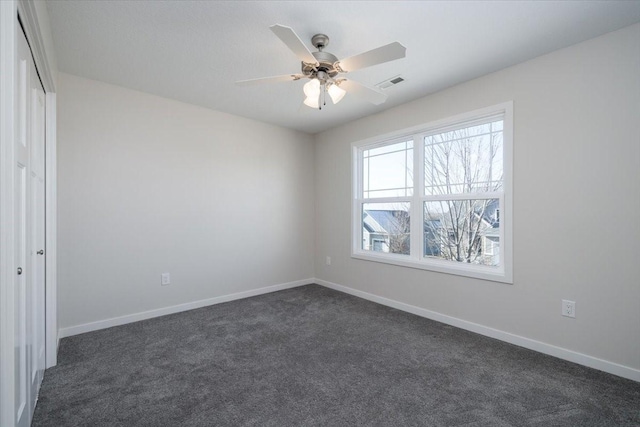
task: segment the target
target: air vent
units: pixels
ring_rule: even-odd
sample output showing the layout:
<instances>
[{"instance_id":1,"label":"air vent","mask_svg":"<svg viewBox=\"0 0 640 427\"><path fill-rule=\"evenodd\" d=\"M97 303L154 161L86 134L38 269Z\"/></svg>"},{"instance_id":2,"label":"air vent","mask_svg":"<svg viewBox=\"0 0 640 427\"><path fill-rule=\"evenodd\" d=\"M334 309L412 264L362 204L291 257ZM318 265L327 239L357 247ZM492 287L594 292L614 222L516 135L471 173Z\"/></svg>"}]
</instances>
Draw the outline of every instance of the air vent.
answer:
<instances>
[{"instance_id":1,"label":"air vent","mask_svg":"<svg viewBox=\"0 0 640 427\"><path fill-rule=\"evenodd\" d=\"M382 82L376 85L378 88L383 90L398 84L404 81L404 77L403 79L400 75L393 77Z\"/></svg>"}]
</instances>

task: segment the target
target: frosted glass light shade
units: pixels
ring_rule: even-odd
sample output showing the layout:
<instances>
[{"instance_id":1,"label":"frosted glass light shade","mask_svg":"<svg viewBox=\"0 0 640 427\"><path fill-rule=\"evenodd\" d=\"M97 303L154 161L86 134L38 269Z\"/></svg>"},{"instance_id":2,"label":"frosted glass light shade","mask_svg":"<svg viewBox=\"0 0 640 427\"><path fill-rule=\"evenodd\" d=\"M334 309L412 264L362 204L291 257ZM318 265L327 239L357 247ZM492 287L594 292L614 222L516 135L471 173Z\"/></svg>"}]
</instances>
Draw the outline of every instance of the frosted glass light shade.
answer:
<instances>
[{"instance_id":1,"label":"frosted glass light shade","mask_svg":"<svg viewBox=\"0 0 640 427\"><path fill-rule=\"evenodd\" d=\"M304 101L304 104L312 108L319 108L319 92L318 95L312 97L308 95Z\"/></svg>"},{"instance_id":2,"label":"frosted glass light shade","mask_svg":"<svg viewBox=\"0 0 640 427\"><path fill-rule=\"evenodd\" d=\"M309 97L318 97L320 94L320 81L314 78L315 79L312 79L304 85L303 90L306 96Z\"/></svg>"},{"instance_id":3,"label":"frosted glass light shade","mask_svg":"<svg viewBox=\"0 0 640 427\"><path fill-rule=\"evenodd\" d=\"M332 84L328 89L328 93L332 100L334 104L337 104L345 96L346 92L346 91L342 89L335 84Z\"/></svg>"}]
</instances>

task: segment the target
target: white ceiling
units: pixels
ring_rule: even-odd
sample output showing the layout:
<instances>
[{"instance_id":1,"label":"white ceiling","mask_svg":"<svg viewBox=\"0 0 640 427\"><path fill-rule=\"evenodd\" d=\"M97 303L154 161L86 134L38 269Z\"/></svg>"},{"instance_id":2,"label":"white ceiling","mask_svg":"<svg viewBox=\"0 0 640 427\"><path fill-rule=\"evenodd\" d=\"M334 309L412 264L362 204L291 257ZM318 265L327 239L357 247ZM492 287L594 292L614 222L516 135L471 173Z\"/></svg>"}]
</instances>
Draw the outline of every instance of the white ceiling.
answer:
<instances>
[{"instance_id":1,"label":"white ceiling","mask_svg":"<svg viewBox=\"0 0 640 427\"><path fill-rule=\"evenodd\" d=\"M48 5L58 63L60 71L138 90L310 133L315 133L389 108L500 69L640 21L640 1L448 1L297 1L85 1L48 1ZM390 96L385 104L374 106L347 94L341 103L327 106L320 111L303 106L302 81L239 88L233 84L237 80L300 72L300 62L268 28L275 23L292 27L312 51L310 38L318 32L330 36L330 45L324 50L343 58L395 41L407 47L407 58L350 73L348 77L371 86L399 74L407 81L384 91Z\"/></svg>"}]
</instances>

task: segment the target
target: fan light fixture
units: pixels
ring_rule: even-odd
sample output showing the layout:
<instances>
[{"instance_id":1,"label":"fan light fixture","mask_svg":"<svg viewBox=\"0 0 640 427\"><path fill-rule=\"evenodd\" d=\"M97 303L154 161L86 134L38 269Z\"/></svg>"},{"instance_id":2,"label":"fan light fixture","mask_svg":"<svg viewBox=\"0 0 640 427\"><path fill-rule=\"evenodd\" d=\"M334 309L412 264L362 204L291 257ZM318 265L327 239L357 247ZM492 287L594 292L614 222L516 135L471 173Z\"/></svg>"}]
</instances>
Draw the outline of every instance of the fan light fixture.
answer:
<instances>
[{"instance_id":1,"label":"fan light fixture","mask_svg":"<svg viewBox=\"0 0 640 427\"><path fill-rule=\"evenodd\" d=\"M312 108L323 109L321 105L326 105L326 100L322 99L322 104L320 99L325 97L325 93L328 93L333 103L336 104L342 100L346 93L346 91L340 88L336 82L322 82L317 78L313 78L303 86L303 90L306 97L304 101L304 104Z\"/></svg>"},{"instance_id":2,"label":"fan light fixture","mask_svg":"<svg viewBox=\"0 0 640 427\"><path fill-rule=\"evenodd\" d=\"M326 93L328 93L333 103L337 105L347 92L338 86L341 81L337 81L332 79L329 74L322 70L320 70L310 75L310 81L303 86L303 90L306 97L304 101L304 104L312 108L322 109L322 105L326 105Z\"/></svg>"},{"instance_id":3,"label":"fan light fixture","mask_svg":"<svg viewBox=\"0 0 640 427\"><path fill-rule=\"evenodd\" d=\"M328 94L329 94L331 98L333 103L336 104L345 96L346 92L346 91L342 89L336 84L332 84L328 89Z\"/></svg>"}]
</instances>

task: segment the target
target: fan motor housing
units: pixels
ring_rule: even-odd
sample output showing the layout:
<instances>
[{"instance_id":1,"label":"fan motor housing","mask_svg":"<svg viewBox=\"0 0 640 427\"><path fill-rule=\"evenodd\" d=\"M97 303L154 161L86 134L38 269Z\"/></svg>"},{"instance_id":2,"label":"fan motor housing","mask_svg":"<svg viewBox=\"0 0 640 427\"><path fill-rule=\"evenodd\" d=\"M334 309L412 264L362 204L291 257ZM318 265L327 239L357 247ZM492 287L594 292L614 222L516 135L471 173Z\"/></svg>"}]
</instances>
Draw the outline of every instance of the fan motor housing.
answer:
<instances>
[{"instance_id":1,"label":"fan motor housing","mask_svg":"<svg viewBox=\"0 0 640 427\"><path fill-rule=\"evenodd\" d=\"M327 74L332 78L339 74L334 65L338 62L338 58L334 55L328 52L319 51L317 52L312 52L313 55L319 63L319 65L304 63L306 62L302 62L302 73L310 78L314 78L319 71L323 71Z\"/></svg>"}]
</instances>

